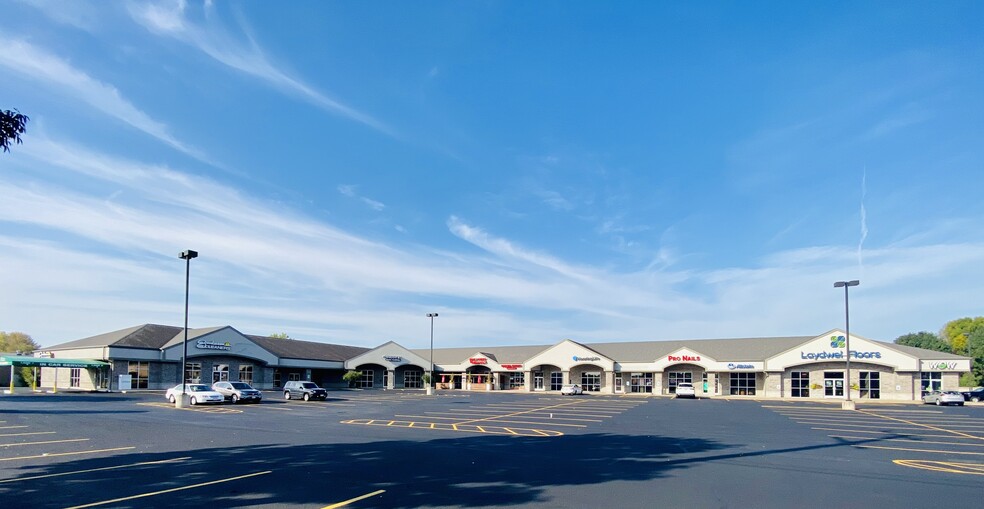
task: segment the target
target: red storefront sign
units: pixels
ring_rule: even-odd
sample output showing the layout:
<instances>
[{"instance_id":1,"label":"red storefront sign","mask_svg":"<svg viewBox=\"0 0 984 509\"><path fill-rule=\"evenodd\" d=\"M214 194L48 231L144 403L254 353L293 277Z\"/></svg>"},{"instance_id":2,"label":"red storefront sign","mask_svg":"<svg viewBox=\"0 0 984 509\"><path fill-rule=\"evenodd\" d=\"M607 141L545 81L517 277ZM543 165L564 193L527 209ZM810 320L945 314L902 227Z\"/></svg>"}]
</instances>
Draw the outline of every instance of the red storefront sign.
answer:
<instances>
[{"instance_id":1,"label":"red storefront sign","mask_svg":"<svg viewBox=\"0 0 984 509\"><path fill-rule=\"evenodd\" d=\"M487 359L485 358L470 358L469 361L472 364L479 365L483 365L487 364Z\"/></svg>"},{"instance_id":2,"label":"red storefront sign","mask_svg":"<svg viewBox=\"0 0 984 509\"><path fill-rule=\"evenodd\" d=\"M507 370L517 370L522 369L523 365L521 364L501 364L501 367Z\"/></svg>"}]
</instances>

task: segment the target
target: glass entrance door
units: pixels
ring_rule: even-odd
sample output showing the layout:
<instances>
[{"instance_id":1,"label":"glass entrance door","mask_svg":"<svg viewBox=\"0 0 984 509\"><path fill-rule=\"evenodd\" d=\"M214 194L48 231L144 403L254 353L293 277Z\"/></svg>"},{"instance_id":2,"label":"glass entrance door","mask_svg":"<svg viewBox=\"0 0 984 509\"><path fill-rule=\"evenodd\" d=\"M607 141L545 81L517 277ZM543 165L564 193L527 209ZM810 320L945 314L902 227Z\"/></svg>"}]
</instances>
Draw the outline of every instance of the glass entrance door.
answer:
<instances>
[{"instance_id":1,"label":"glass entrance door","mask_svg":"<svg viewBox=\"0 0 984 509\"><path fill-rule=\"evenodd\" d=\"M844 397L844 372L824 372L824 397Z\"/></svg>"},{"instance_id":2,"label":"glass entrance door","mask_svg":"<svg viewBox=\"0 0 984 509\"><path fill-rule=\"evenodd\" d=\"M223 381L229 381L229 364L219 364L214 366L213 371L213 383Z\"/></svg>"},{"instance_id":3,"label":"glass entrance door","mask_svg":"<svg viewBox=\"0 0 984 509\"><path fill-rule=\"evenodd\" d=\"M534 372L534 390L540 391L544 390L544 380L542 372Z\"/></svg>"},{"instance_id":4,"label":"glass entrance door","mask_svg":"<svg viewBox=\"0 0 984 509\"><path fill-rule=\"evenodd\" d=\"M614 383L614 389L616 393L624 393L623 383L623 379L621 373L615 374Z\"/></svg>"}]
</instances>

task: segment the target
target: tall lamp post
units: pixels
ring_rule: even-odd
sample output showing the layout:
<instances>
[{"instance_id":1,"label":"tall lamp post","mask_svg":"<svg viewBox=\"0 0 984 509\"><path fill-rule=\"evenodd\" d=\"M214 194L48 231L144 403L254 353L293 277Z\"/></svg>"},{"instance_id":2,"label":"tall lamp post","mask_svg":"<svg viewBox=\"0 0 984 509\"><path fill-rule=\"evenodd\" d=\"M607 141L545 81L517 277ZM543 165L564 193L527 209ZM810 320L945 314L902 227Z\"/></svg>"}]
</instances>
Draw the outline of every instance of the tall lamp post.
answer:
<instances>
[{"instance_id":1,"label":"tall lamp post","mask_svg":"<svg viewBox=\"0 0 984 509\"><path fill-rule=\"evenodd\" d=\"M838 281L833 284L835 288L844 287L845 305L845 337L846 359L845 388L846 397L842 405L842 409L855 409L855 403L851 400L850 369L850 360L851 356L850 343L849 314L849 302L848 291L849 287L857 286L860 284L859 280L853 280L849 281Z\"/></svg>"},{"instance_id":2,"label":"tall lamp post","mask_svg":"<svg viewBox=\"0 0 984 509\"><path fill-rule=\"evenodd\" d=\"M428 383L426 393L428 395L432 395L434 390L434 374L433 347L434 325L434 318L438 317L438 313L427 313L426 315L430 320L430 353Z\"/></svg>"},{"instance_id":3,"label":"tall lamp post","mask_svg":"<svg viewBox=\"0 0 984 509\"><path fill-rule=\"evenodd\" d=\"M185 406L187 397L186 390L186 366L188 331L189 288L190 280L190 263L191 259L198 257L198 252L193 250L187 250L179 253L179 258L186 261L186 278L184 324L184 332L181 367L179 369L179 374L181 381L181 396L174 401L177 408L181 408Z\"/></svg>"}]
</instances>

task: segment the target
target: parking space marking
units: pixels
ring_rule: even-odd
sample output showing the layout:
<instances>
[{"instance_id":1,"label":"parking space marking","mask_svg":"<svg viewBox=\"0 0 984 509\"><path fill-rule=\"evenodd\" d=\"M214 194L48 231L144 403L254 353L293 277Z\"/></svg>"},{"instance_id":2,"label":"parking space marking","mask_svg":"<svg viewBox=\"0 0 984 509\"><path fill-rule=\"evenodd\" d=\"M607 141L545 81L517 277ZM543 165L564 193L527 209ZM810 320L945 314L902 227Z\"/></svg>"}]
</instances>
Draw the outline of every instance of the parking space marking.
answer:
<instances>
[{"instance_id":1,"label":"parking space marking","mask_svg":"<svg viewBox=\"0 0 984 509\"><path fill-rule=\"evenodd\" d=\"M894 460L893 463L903 466L941 472L976 475L984 475L984 464L972 463L944 462L921 460Z\"/></svg>"},{"instance_id":2,"label":"parking space marking","mask_svg":"<svg viewBox=\"0 0 984 509\"><path fill-rule=\"evenodd\" d=\"M943 432L951 433L969 438L980 440L984 440L984 437L972 435L958 431L929 425L927 424L921 424L911 421L889 416L879 416L885 419L923 427ZM858 410L858 412L865 414L878 416L878 415L864 410ZM968 426L958 426L964 428ZM958 427L957 425L952 427Z\"/></svg>"},{"instance_id":3,"label":"parking space marking","mask_svg":"<svg viewBox=\"0 0 984 509\"><path fill-rule=\"evenodd\" d=\"M273 472L269 470L240 476L201 483L193 485L168 489L159 491L119 498L70 507L69 509L82 509L90 507L113 504L120 502L132 500L185 490L193 489L216 484L234 481L272 473Z\"/></svg>"},{"instance_id":4,"label":"parking space marking","mask_svg":"<svg viewBox=\"0 0 984 509\"><path fill-rule=\"evenodd\" d=\"M85 438L78 438L76 439L68 439L47 441L33 442L8 443L4 444L0 444L0 447L10 447L32 445L41 445L59 443L76 442L87 441L91 439Z\"/></svg>"},{"instance_id":5,"label":"parking space marking","mask_svg":"<svg viewBox=\"0 0 984 509\"><path fill-rule=\"evenodd\" d=\"M470 419L459 422L455 424L467 424L476 422L492 420L498 418L505 418L528 414L535 411L541 411L548 410L552 408L560 408L574 404L578 402L572 402L570 403L565 403L543 407L500 415L496 417L490 417L478 419Z\"/></svg>"},{"instance_id":6,"label":"parking space marking","mask_svg":"<svg viewBox=\"0 0 984 509\"><path fill-rule=\"evenodd\" d=\"M324 507L321 509L335 509L339 508L344 507L352 503L366 499L383 493L386 491L381 489L364 495L333 504Z\"/></svg>"},{"instance_id":7,"label":"parking space marking","mask_svg":"<svg viewBox=\"0 0 984 509\"><path fill-rule=\"evenodd\" d=\"M399 417L413 419L427 419L431 420L436 419L440 419L452 421L457 419L453 417L421 416L417 415L410 415L398 414L394 417ZM543 421L529 421L513 420L497 420L493 422L499 423L520 424L549 424ZM574 424L554 422L550 422L549 425L554 426L571 427L586 428L588 425L578 424Z\"/></svg>"},{"instance_id":8,"label":"parking space marking","mask_svg":"<svg viewBox=\"0 0 984 509\"><path fill-rule=\"evenodd\" d=\"M919 449L882 446L862 445L853 445L853 447L860 448L882 449L887 450L892 450L912 452L921 452L930 453L947 454L970 455L977 455L984 456L984 452L955 451L943 450Z\"/></svg>"},{"instance_id":9,"label":"parking space marking","mask_svg":"<svg viewBox=\"0 0 984 509\"><path fill-rule=\"evenodd\" d=\"M141 402L136 404L139 405L180 410L195 411L207 413L224 413L228 414L235 413L242 413L242 410L238 409L221 406L210 406L194 405L181 408L178 408L173 404L165 402Z\"/></svg>"},{"instance_id":10,"label":"parking space marking","mask_svg":"<svg viewBox=\"0 0 984 509\"><path fill-rule=\"evenodd\" d=\"M893 429L929 429L956 434L969 438L984 440L984 437L980 437L955 430L947 429L925 424L912 423L912 424L903 426L899 425L894 426ZM849 422L842 423L840 424L862 428L885 428L886 424L865 424ZM799 424L831 424L831 420L793 420ZM968 427L966 426L952 426L955 427ZM870 422L878 422L876 421L867 421Z\"/></svg>"},{"instance_id":11,"label":"parking space marking","mask_svg":"<svg viewBox=\"0 0 984 509\"><path fill-rule=\"evenodd\" d=\"M9 461L47 458L64 456L88 454L107 452L113 452L125 450L131 450L137 448L134 446L126 446L128 447L123 447L104 449L56 453L46 453L38 455L4 458L0 458L0 462L5 461Z\"/></svg>"},{"instance_id":12,"label":"parking space marking","mask_svg":"<svg viewBox=\"0 0 984 509\"><path fill-rule=\"evenodd\" d=\"M984 447L984 444L953 442L949 442L926 440L916 440L905 438L884 438L879 441L900 442L908 442L924 444L950 445L954 445L966 447ZM828 435L830 437L835 438L848 439L869 440L873 437L864 437L841 435Z\"/></svg>"},{"instance_id":13,"label":"parking space marking","mask_svg":"<svg viewBox=\"0 0 984 509\"><path fill-rule=\"evenodd\" d=\"M11 429L26 428L30 426L25 425L13 425L11 426L0 426L0 429Z\"/></svg>"},{"instance_id":14,"label":"parking space marking","mask_svg":"<svg viewBox=\"0 0 984 509\"><path fill-rule=\"evenodd\" d=\"M948 434L944 435L936 434L925 434L902 432L894 432L870 430L848 429L838 428L816 427L811 427L811 429L824 431L845 432L875 434L886 434L913 437L942 438L954 438L953 436Z\"/></svg>"},{"instance_id":15,"label":"parking space marking","mask_svg":"<svg viewBox=\"0 0 984 509\"><path fill-rule=\"evenodd\" d=\"M41 479L45 478L58 477L101 471L152 465L171 463L184 461L192 458L190 457L183 457L164 460L152 461L135 463L131 464L97 468L83 470L42 475L29 476L3 480L0 480L0 484L15 482Z\"/></svg>"},{"instance_id":16,"label":"parking space marking","mask_svg":"<svg viewBox=\"0 0 984 509\"><path fill-rule=\"evenodd\" d=\"M53 431L44 431L42 432L32 432L16 433L0 434L0 437L27 436L30 435L53 434L57 433Z\"/></svg>"},{"instance_id":17,"label":"parking space marking","mask_svg":"<svg viewBox=\"0 0 984 509\"><path fill-rule=\"evenodd\" d=\"M354 419L341 421L342 424L348 424L405 428L424 429L492 434L498 434L520 436L549 437L563 436L562 432L554 430L492 426L485 425L481 426L455 423L442 423L407 421L380 419Z\"/></svg>"}]
</instances>

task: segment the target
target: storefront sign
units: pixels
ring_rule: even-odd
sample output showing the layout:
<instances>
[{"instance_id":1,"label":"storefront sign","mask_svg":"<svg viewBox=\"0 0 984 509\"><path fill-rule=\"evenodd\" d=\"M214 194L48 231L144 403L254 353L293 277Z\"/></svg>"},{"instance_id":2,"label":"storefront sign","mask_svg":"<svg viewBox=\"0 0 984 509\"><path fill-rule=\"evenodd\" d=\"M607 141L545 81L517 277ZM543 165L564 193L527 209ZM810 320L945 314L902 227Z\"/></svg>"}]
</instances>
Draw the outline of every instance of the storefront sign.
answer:
<instances>
[{"instance_id":1,"label":"storefront sign","mask_svg":"<svg viewBox=\"0 0 984 509\"><path fill-rule=\"evenodd\" d=\"M576 362L589 362L600 361L601 359L602 358L596 356L594 357L585 357L573 356L573 360Z\"/></svg>"},{"instance_id":2,"label":"storefront sign","mask_svg":"<svg viewBox=\"0 0 984 509\"><path fill-rule=\"evenodd\" d=\"M697 362L701 361L700 356L696 356L686 355L678 356L668 355L667 358L668 361L674 361L678 362L682 361L686 362L690 362L692 361Z\"/></svg>"},{"instance_id":3,"label":"storefront sign","mask_svg":"<svg viewBox=\"0 0 984 509\"><path fill-rule=\"evenodd\" d=\"M231 350L231 344L228 342L221 343L209 341L203 339L196 342L196 347L200 349L219 350L223 350L227 351Z\"/></svg>"},{"instance_id":4,"label":"storefront sign","mask_svg":"<svg viewBox=\"0 0 984 509\"><path fill-rule=\"evenodd\" d=\"M383 356L384 360L395 363L400 362L402 362L402 357L400 356Z\"/></svg>"},{"instance_id":5,"label":"storefront sign","mask_svg":"<svg viewBox=\"0 0 984 509\"><path fill-rule=\"evenodd\" d=\"M833 360L844 359L844 352L815 352L808 353L801 351L801 359L812 360ZM852 359L880 359L882 356L880 352L861 352L852 350L850 352Z\"/></svg>"},{"instance_id":6,"label":"storefront sign","mask_svg":"<svg viewBox=\"0 0 984 509\"><path fill-rule=\"evenodd\" d=\"M923 370L932 371L953 371L957 369L957 362L930 361L924 361L922 368Z\"/></svg>"},{"instance_id":7,"label":"storefront sign","mask_svg":"<svg viewBox=\"0 0 984 509\"><path fill-rule=\"evenodd\" d=\"M469 360L470 364L479 365L483 365L487 364L487 359L485 358L470 358Z\"/></svg>"},{"instance_id":8,"label":"storefront sign","mask_svg":"<svg viewBox=\"0 0 984 509\"><path fill-rule=\"evenodd\" d=\"M501 367L508 370L517 370L522 369L523 365L521 364L501 364Z\"/></svg>"},{"instance_id":9,"label":"storefront sign","mask_svg":"<svg viewBox=\"0 0 984 509\"><path fill-rule=\"evenodd\" d=\"M755 366L753 364L741 363L729 363L727 366L729 370L744 369L755 369Z\"/></svg>"}]
</instances>

